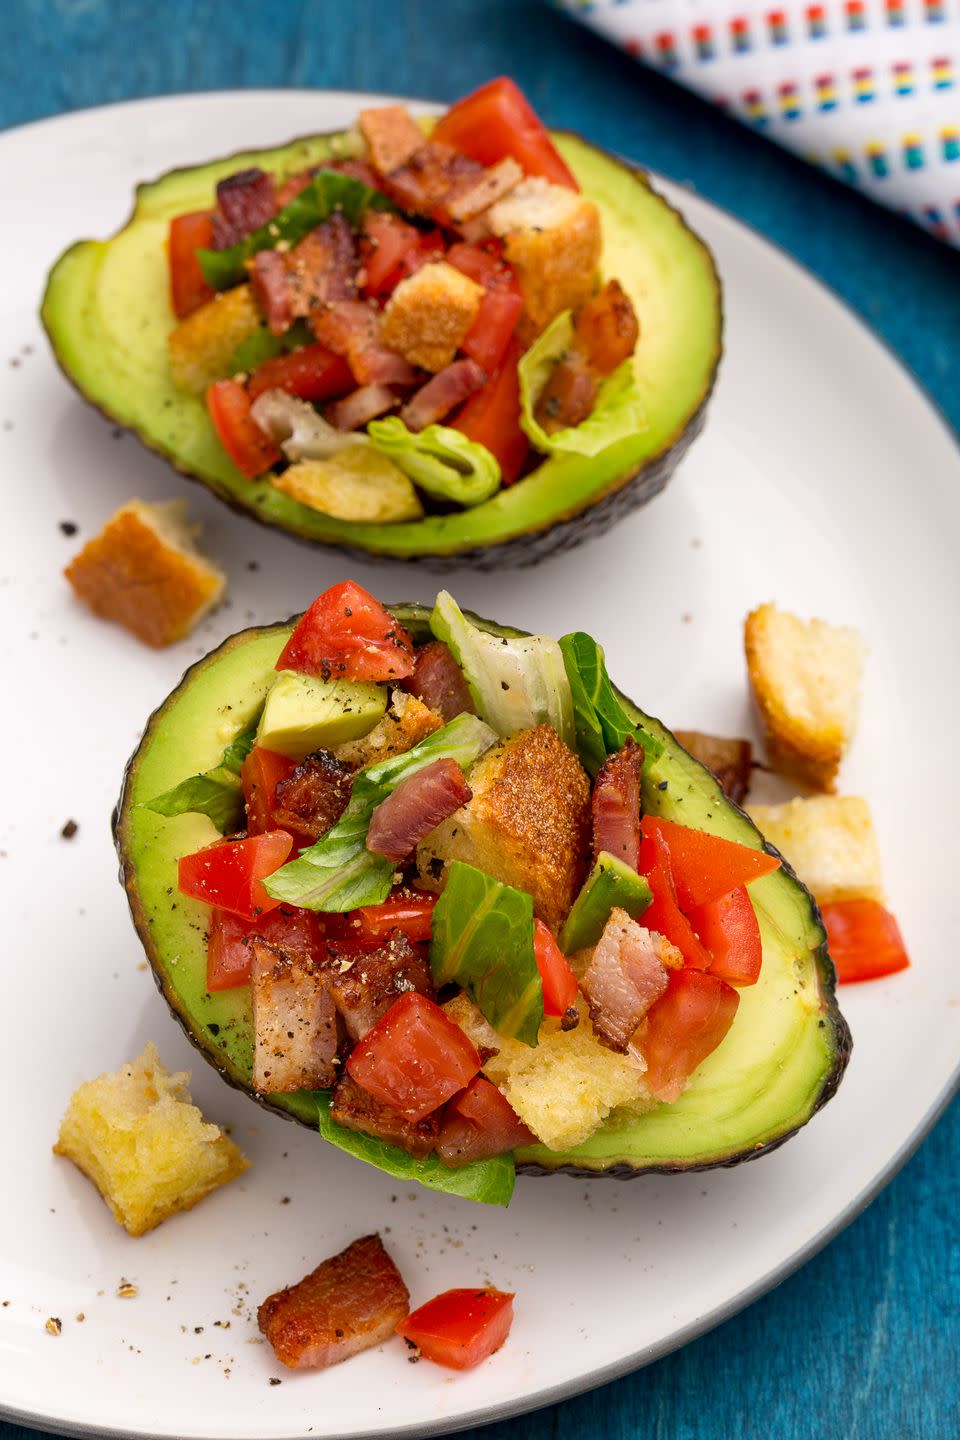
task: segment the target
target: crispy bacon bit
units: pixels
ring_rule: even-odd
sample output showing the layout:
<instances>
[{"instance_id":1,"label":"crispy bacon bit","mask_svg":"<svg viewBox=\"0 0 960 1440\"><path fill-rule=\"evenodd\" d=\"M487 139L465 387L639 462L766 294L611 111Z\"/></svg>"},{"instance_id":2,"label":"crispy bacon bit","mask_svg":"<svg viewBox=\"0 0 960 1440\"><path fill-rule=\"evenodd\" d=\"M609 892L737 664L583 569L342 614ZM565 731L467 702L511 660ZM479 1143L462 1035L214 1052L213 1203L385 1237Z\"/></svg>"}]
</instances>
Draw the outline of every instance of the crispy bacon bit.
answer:
<instances>
[{"instance_id":1,"label":"crispy bacon bit","mask_svg":"<svg viewBox=\"0 0 960 1440\"><path fill-rule=\"evenodd\" d=\"M465 1089L452 1099L445 1108L443 1123L436 1146L437 1155L447 1165L454 1168L536 1143L536 1137L520 1119L497 1087L481 1076L476 1076Z\"/></svg>"},{"instance_id":2,"label":"crispy bacon bit","mask_svg":"<svg viewBox=\"0 0 960 1440\"><path fill-rule=\"evenodd\" d=\"M219 250L227 249L270 220L276 212L276 190L273 176L257 167L233 174L217 184L217 206L213 216L213 248Z\"/></svg>"},{"instance_id":3,"label":"crispy bacon bit","mask_svg":"<svg viewBox=\"0 0 960 1440\"><path fill-rule=\"evenodd\" d=\"M254 256L250 271L251 288L259 310L264 317L271 332L276 335L283 334L293 322L293 315L285 255L274 249L261 250Z\"/></svg>"},{"instance_id":4,"label":"crispy bacon bit","mask_svg":"<svg viewBox=\"0 0 960 1440\"><path fill-rule=\"evenodd\" d=\"M339 760L329 751L319 750L302 761L288 778L280 780L276 787L273 815L274 824L316 840L340 819L350 799L353 780L351 768Z\"/></svg>"},{"instance_id":5,"label":"crispy bacon bit","mask_svg":"<svg viewBox=\"0 0 960 1440\"><path fill-rule=\"evenodd\" d=\"M424 135L404 105L396 104L361 110L359 117L359 127L368 147L370 160L375 170L384 176L405 164L424 143Z\"/></svg>"},{"instance_id":6,"label":"crispy bacon bit","mask_svg":"<svg viewBox=\"0 0 960 1440\"><path fill-rule=\"evenodd\" d=\"M432 999L435 993L429 967L422 954L402 933L395 932L389 940L374 950L364 950L355 942L327 941L324 967L325 981L351 1041L358 1042L380 1021L394 1002L403 993L415 991Z\"/></svg>"},{"instance_id":7,"label":"crispy bacon bit","mask_svg":"<svg viewBox=\"0 0 960 1440\"><path fill-rule=\"evenodd\" d=\"M336 1079L337 1028L335 1003L325 984L323 974L304 956L284 949L254 936L250 938L254 1041L253 1086L260 1094L329 1088Z\"/></svg>"},{"instance_id":8,"label":"crispy bacon bit","mask_svg":"<svg viewBox=\"0 0 960 1440\"><path fill-rule=\"evenodd\" d=\"M468 176L454 187L446 202L446 210L454 223L460 225L473 219L514 189L523 177L522 169L513 157L507 157L477 175Z\"/></svg>"},{"instance_id":9,"label":"crispy bacon bit","mask_svg":"<svg viewBox=\"0 0 960 1440\"><path fill-rule=\"evenodd\" d=\"M361 386L327 408L326 416L339 431L350 431L363 428L371 420L393 408L398 402L394 391L382 384Z\"/></svg>"},{"instance_id":10,"label":"crispy bacon bit","mask_svg":"<svg viewBox=\"0 0 960 1440\"><path fill-rule=\"evenodd\" d=\"M376 1233L358 1239L342 1252L326 1260L301 1281L268 1297L258 1308L258 1323L282 1364L292 1369L329 1367L387 1339L409 1312L409 1293L397 1269Z\"/></svg>"},{"instance_id":11,"label":"crispy bacon bit","mask_svg":"<svg viewBox=\"0 0 960 1440\"><path fill-rule=\"evenodd\" d=\"M432 641L416 650L414 673L405 683L407 689L429 708L442 716L445 723L464 713L475 713L475 707L462 671L446 644L440 641Z\"/></svg>"},{"instance_id":12,"label":"crispy bacon bit","mask_svg":"<svg viewBox=\"0 0 960 1440\"><path fill-rule=\"evenodd\" d=\"M611 1049L626 1052L637 1028L651 1006L667 988L669 969L682 965L682 957L664 937L652 933L637 923L623 909L613 908L581 981L581 988L588 1002L591 1018L599 1039Z\"/></svg>"},{"instance_id":13,"label":"crispy bacon bit","mask_svg":"<svg viewBox=\"0 0 960 1440\"><path fill-rule=\"evenodd\" d=\"M442 821L471 799L472 793L458 764L449 757L436 761L403 780L373 811L366 839L366 846L369 851L399 862L412 852L416 845Z\"/></svg>"},{"instance_id":14,"label":"crispy bacon bit","mask_svg":"<svg viewBox=\"0 0 960 1440\"><path fill-rule=\"evenodd\" d=\"M392 1107L368 1093L344 1072L334 1088L330 1113L335 1121L347 1128L399 1146L416 1157L422 1158L434 1150L440 1127L440 1110L436 1111L415 1122L410 1121Z\"/></svg>"},{"instance_id":15,"label":"crispy bacon bit","mask_svg":"<svg viewBox=\"0 0 960 1440\"><path fill-rule=\"evenodd\" d=\"M609 375L635 351L639 335L639 324L632 302L616 279L608 281L601 291L582 306L575 318L575 336L577 347L600 377Z\"/></svg>"},{"instance_id":16,"label":"crispy bacon bit","mask_svg":"<svg viewBox=\"0 0 960 1440\"><path fill-rule=\"evenodd\" d=\"M578 425L592 413L596 400L598 381L594 371L580 351L575 348L556 364L541 392L535 407L535 418L548 435L563 429Z\"/></svg>"},{"instance_id":17,"label":"crispy bacon bit","mask_svg":"<svg viewBox=\"0 0 960 1440\"><path fill-rule=\"evenodd\" d=\"M332 161L318 168L332 170L349 176L360 181L370 189L382 191L382 186L380 177L374 169L364 160L357 158L346 158L340 160Z\"/></svg>"},{"instance_id":18,"label":"crispy bacon bit","mask_svg":"<svg viewBox=\"0 0 960 1440\"><path fill-rule=\"evenodd\" d=\"M640 784L644 755L642 750L629 736L622 749L603 764L595 779L592 798L593 852L595 860L601 851L607 851L636 871L638 864L641 839Z\"/></svg>"},{"instance_id":19,"label":"crispy bacon bit","mask_svg":"<svg viewBox=\"0 0 960 1440\"><path fill-rule=\"evenodd\" d=\"M359 384L412 385L416 380L416 372L404 358L386 347L380 337L380 314L364 301L342 300L320 310L311 317L311 324L317 339L336 353L345 356Z\"/></svg>"},{"instance_id":20,"label":"crispy bacon bit","mask_svg":"<svg viewBox=\"0 0 960 1440\"><path fill-rule=\"evenodd\" d=\"M677 730L675 734L680 743L696 759L712 771L727 796L737 804L742 804L748 795L752 769L752 750L749 740L718 737L699 732Z\"/></svg>"},{"instance_id":21,"label":"crispy bacon bit","mask_svg":"<svg viewBox=\"0 0 960 1440\"><path fill-rule=\"evenodd\" d=\"M341 212L337 212L303 238L285 259L293 314L297 318L307 317L323 305L352 298L356 293L355 275L358 261L354 239L349 224Z\"/></svg>"},{"instance_id":22,"label":"crispy bacon bit","mask_svg":"<svg viewBox=\"0 0 960 1440\"><path fill-rule=\"evenodd\" d=\"M383 189L401 209L407 212L436 218L438 212L443 215L445 202L454 189L466 181L483 173L483 167L449 146L437 142L425 141L409 157L405 163L384 177Z\"/></svg>"},{"instance_id":23,"label":"crispy bacon bit","mask_svg":"<svg viewBox=\"0 0 960 1440\"><path fill-rule=\"evenodd\" d=\"M484 385L487 377L474 360L462 359L455 361L436 374L419 390L401 412L401 417L411 431L417 432L442 419Z\"/></svg>"}]
</instances>

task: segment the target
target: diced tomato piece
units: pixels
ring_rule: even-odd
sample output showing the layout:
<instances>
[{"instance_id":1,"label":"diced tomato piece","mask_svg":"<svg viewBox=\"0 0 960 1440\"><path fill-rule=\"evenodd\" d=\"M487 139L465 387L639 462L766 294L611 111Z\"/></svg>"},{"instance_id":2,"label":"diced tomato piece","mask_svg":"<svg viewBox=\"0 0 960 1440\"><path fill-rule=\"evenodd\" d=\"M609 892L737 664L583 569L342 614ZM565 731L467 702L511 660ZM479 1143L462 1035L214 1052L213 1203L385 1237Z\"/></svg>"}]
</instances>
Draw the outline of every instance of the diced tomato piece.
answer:
<instances>
[{"instance_id":1,"label":"diced tomato piece","mask_svg":"<svg viewBox=\"0 0 960 1440\"><path fill-rule=\"evenodd\" d=\"M437 1152L444 1163L454 1167L506 1153L520 1147L536 1143L536 1138L519 1118L499 1089L484 1077L477 1075L466 1088L448 1103L436 1145Z\"/></svg>"},{"instance_id":2,"label":"diced tomato piece","mask_svg":"<svg viewBox=\"0 0 960 1440\"><path fill-rule=\"evenodd\" d=\"M508 291L490 290L482 297L476 317L461 345L462 352L474 360L490 376L503 359L512 337L523 306L522 296Z\"/></svg>"},{"instance_id":3,"label":"diced tomato piece","mask_svg":"<svg viewBox=\"0 0 960 1440\"><path fill-rule=\"evenodd\" d=\"M254 746L243 763L241 775L247 818L247 830L249 834L259 834L277 827L274 822L275 793L277 784L291 775L296 767L296 761L260 746Z\"/></svg>"},{"instance_id":4,"label":"diced tomato piece","mask_svg":"<svg viewBox=\"0 0 960 1440\"><path fill-rule=\"evenodd\" d=\"M328 678L332 676L357 681L378 681L399 680L412 674L415 663L413 642L406 631L374 597L356 582L346 581L333 586L317 597L299 621L276 664L278 670L289 669Z\"/></svg>"},{"instance_id":5,"label":"diced tomato piece","mask_svg":"<svg viewBox=\"0 0 960 1440\"><path fill-rule=\"evenodd\" d=\"M647 815L642 820L642 832L645 838L654 834L661 835L668 848L678 904L684 912L714 900L741 885L745 885L779 868L781 860L760 849L756 849L661 818Z\"/></svg>"},{"instance_id":6,"label":"diced tomato piece","mask_svg":"<svg viewBox=\"0 0 960 1440\"><path fill-rule=\"evenodd\" d=\"M213 383L208 389L206 397L208 410L220 441L231 460L247 478L256 478L282 459L281 452L271 438L254 421L251 414L252 401L241 383L232 379L224 379Z\"/></svg>"},{"instance_id":7,"label":"diced tomato piece","mask_svg":"<svg viewBox=\"0 0 960 1440\"><path fill-rule=\"evenodd\" d=\"M828 937L828 947L841 983L851 983L880 978L900 971L908 967L910 963L896 919L888 910L872 899L852 899L822 905L821 910Z\"/></svg>"},{"instance_id":8,"label":"diced tomato piece","mask_svg":"<svg viewBox=\"0 0 960 1440\"><path fill-rule=\"evenodd\" d=\"M507 77L498 77L457 102L441 117L432 133L433 140L448 144L486 166L490 166L511 155L529 176L541 176L552 182L578 191L578 183L555 147L540 119L514 81Z\"/></svg>"},{"instance_id":9,"label":"diced tomato piece","mask_svg":"<svg viewBox=\"0 0 960 1440\"><path fill-rule=\"evenodd\" d=\"M520 288L516 273L504 258L502 240L492 239L479 244L456 242L447 251L445 260L486 289L508 290L519 295Z\"/></svg>"},{"instance_id":10,"label":"diced tomato piece","mask_svg":"<svg viewBox=\"0 0 960 1440\"><path fill-rule=\"evenodd\" d=\"M695 932L712 957L709 971L733 985L743 986L755 984L760 974L762 959L762 944L758 920L746 886L739 886L716 900L691 910L688 917Z\"/></svg>"},{"instance_id":11,"label":"diced tomato piece","mask_svg":"<svg viewBox=\"0 0 960 1440\"><path fill-rule=\"evenodd\" d=\"M364 218L360 247L361 259L366 275L363 288L367 293L378 294L384 290L384 282L397 271L404 256L419 245L420 231L394 214L369 210Z\"/></svg>"},{"instance_id":12,"label":"diced tomato piece","mask_svg":"<svg viewBox=\"0 0 960 1440\"><path fill-rule=\"evenodd\" d=\"M534 949L535 959L542 983L544 1011L546 1015L561 1016L575 1003L578 992L577 980L551 931L540 919L534 919Z\"/></svg>"},{"instance_id":13,"label":"diced tomato piece","mask_svg":"<svg viewBox=\"0 0 960 1440\"><path fill-rule=\"evenodd\" d=\"M284 905L252 922L222 910L213 910L207 948L207 990L213 992L249 983L252 960L249 938L255 936L295 952L312 956L316 953L322 928L316 915L308 911Z\"/></svg>"},{"instance_id":14,"label":"diced tomato piece","mask_svg":"<svg viewBox=\"0 0 960 1440\"><path fill-rule=\"evenodd\" d=\"M269 358L256 367L247 383L247 393L251 402L267 390L278 389L307 401L320 402L344 394L354 386L353 374L345 358L318 343L305 346L290 353Z\"/></svg>"},{"instance_id":15,"label":"diced tomato piece","mask_svg":"<svg viewBox=\"0 0 960 1440\"><path fill-rule=\"evenodd\" d=\"M399 898L389 900L381 904L363 907L353 912L351 918L355 922L361 938L378 943L389 937L394 930L399 930L413 943L421 943L430 940L432 935L432 918L436 900L434 896L424 896L420 898Z\"/></svg>"},{"instance_id":16,"label":"diced tomato piece","mask_svg":"<svg viewBox=\"0 0 960 1440\"><path fill-rule=\"evenodd\" d=\"M643 913L643 925L648 929L662 934L681 951L686 965L701 970L708 970L712 956L697 937L689 920L679 908L672 870L671 856L665 839L659 830L654 830L642 837L638 863L639 873L647 878L653 897L651 903Z\"/></svg>"},{"instance_id":17,"label":"diced tomato piece","mask_svg":"<svg viewBox=\"0 0 960 1440\"><path fill-rule=\"evenodd\" d=\"M490 1289L453 1289L442 1293L420 1307L397 1326L397 1333L416 1346L424 1357L451 1368L462 1370L472 1368L499 1349L508 1335L513 1319L513 1294Z\"/></svg>"},{"instance_id":18,"label":"diced tomato piece","mask_svg":"<svg viewBox=\"0 0 960 1440\"><path fill-rule=\"evenodd\" d=\"M432 1001L417 992L408 992L395 1001L381 1021L355 1046L345 1065L354 1082L413 1122L421 1119L465 1087L480 1068L480 1057L466 1034Z\"/></svg>"},{"instance_id":19,"label":"diced tomato piece","mask_svg":"<svg viewBox=\"0 0 960 1440\"><path fill-rule=\"evenodd\" d=\"M520 397L517 364L521 351L516 339L511 339L501 363L482 388L473 395L447 424L484 446L493 453L500 465L503 486L509 486L519 477L527 457L529 442L520 425Z\"/></svg>"},{"instance_id":20,"label":"diced tomato piece","mask_svg":"<svg viewBox=\"0 0 960 1440\"><path fill-rule=\"evenodd\" d=\"M198 248L211 248L213 241L213 222L209 211L189 213L175 217L170 222L168 238L168 254L171 302L174 313L179 320L185 318L213 297L215 292L205 279L196 254Z\"/></svg>"},{"instance_id":21,"label":"diced tomato piece","mask_svg":"<svg viewBox=\"0 0 960 1440\"><path fill-rule=\"evenodd\" d=\"M652 1092L658 1099L671 1103L679 1097L686 1081L696 1069L721 1043L731 1026L739 1003L738 992L718 976L686 968L670 971L667 990L651 1007L638 1032L639 1047L647 1063L646 1080Z\"/></svg>"},{"instance_id":22,"label":"diced tomato piece","mask_svg":"<svg viewBox=\"0 0 960 1440\"><path fill-rule=\"evenodd\" d=\"M179 859L178 882L181 893L251 921L276 908L281 903L267 894L261 882L286 862L293 845L293 839L286 831L276 830L237 841L223 840Z\"/></svg>"}]
</instances>

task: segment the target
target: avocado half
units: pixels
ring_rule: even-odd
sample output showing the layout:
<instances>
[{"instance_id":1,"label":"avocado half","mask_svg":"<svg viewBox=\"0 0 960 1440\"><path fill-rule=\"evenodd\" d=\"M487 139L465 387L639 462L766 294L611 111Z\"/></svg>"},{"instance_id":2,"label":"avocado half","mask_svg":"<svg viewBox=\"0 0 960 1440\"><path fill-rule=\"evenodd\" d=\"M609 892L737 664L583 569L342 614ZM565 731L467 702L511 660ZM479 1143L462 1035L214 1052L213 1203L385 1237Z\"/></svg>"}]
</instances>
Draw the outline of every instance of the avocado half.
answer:
<instances>
[{"instance_id":1,"label":"avocado half","mask_svg":"<svg viewBox=\"0 0 960 1440\"><path fill-rule=\"evenodd\" d=\"M583 1144L563 1154L538 1145L516 1152L520 1172L626 1176L734 1165L780 1144L804 1124L835 1092L850 1055L852 1037L835 1001L835 974L817 904L786 864L750 886L763 938L763 968L757 985L742 990L735 1022L721 1046L701 1065L681 1099L616 1127L606 1126ZM226 1079L269 1108L316 1129L317 1107L313 1091L262 1097L251 1091L252 1020L247 987L210 994L205 990L207 910L177 891L177 858L219 838L210 820L196 813L165 820L142 805L189 775L210 768L238 729L254 718L273 676L276 659L297 618L240 632L192 667L151 719L127 769L114 823L121 873L135 923L162 994L192 1042ZM670 732L621 695L626 708L665 744L655 785L644 780L643 805L649 811L775 854L746 815L725 797L714 777L681 747ZM406 605L390 607L417 640L430 638L428 608ZM495 635L524 634L471 615L471 620Z\"/></svg>"},{"instance_id":2,"label":"avocado half","mask_svg":"<svg viewBox=\"0 0 960 1440\"><path fill-rule=\"evenodd\" d=\"M202 401L177 390L168 373L166 338L176 322L169 305L165 235L171 216L213 206L217 181L239 169L256 165L286 173L304 169L329 157L333 135L312 136L276 149L240 153L198 167L176 170L138 188L132 218L110 241L78 241L57 260L48 278L40 315L61 368L88 401L236 509L301 538L358 555L429 561L434 569L469 563L481 569L530 563L605 530L620 517L658 494L702 426L721 351L721 291L711 252L641 172L571 134L553 136L584 190L600 208L605 235L604 270L627 288L639 316L638 378L648 417L647 429L590 458L572 455L549 457L525 478L475 508L391 525L340 521L292 500L263 478L251 482L236 469L218 442Z\"/></svg>"}]
</instances>

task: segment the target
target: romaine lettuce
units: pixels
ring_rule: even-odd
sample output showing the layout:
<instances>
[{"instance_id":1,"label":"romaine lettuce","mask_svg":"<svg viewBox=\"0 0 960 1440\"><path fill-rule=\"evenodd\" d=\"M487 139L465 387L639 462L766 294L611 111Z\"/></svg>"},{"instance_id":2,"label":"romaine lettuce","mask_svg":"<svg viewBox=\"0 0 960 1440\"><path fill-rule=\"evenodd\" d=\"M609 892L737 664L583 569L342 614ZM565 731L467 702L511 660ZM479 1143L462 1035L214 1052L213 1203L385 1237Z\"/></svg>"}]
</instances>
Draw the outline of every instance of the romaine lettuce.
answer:
<instances>
[{"instance_id":1,"label":"romaine lettuce","mask_svg":"<svg viewBox=\"0 0 960 1440\"><path fill-rule=\"evenodd\" d=\"M555 366L572 346L574 331L571 311L559 314L520 359L518 367L521 402L521 425L533 445L544 454L569 453L592 457L619 441L632 437L648 428L632 356L625 361L600 384L593 412L580 424L547 434L535 418L537 402Z\"/></svg>"},{"instance_id":2,"label":"romaine lettuce","mask_svg":"<svg viewBox=\"0 0 960 1440\"><path fill-rule=\"evenodd\" d=\"M398 416L370 422L367 432L375 447L394 462L424 492L439 499L448 500L464 507L474 506L489 498L499 489L501 475L499 463L486 447L469 439L456 429L433 423L418 433L412 432Z\"/></svg>"},{"instance_id":3,"label":"romaine lettuce","mask_svg":"<svg viewBox=\"0 0 960 1440\"><path fill-rule=\"evenodd\" d=\"M200 813L206 815L223 835L243 827L244 801L240 778L241 768L254 743L260 714L257 718L228 745L216 765L206 772L189 777L170 790L145 803L146 808L168 818L187 813Z\"/></svg>"},{"instance_id":4,"label":"romaine lettuce","mask_svg":"<svg viewBox=\"0 0 960 1440\"><path fill-rule=\"evenodd\" d=\"M571 690L575 720L576 748L584 767L594 777L608 755L616 753L630 736L643 747L646 759L656 758L663 750L662 743L629 717L609 680L602 647L586 632L573 632L561 638L559 644Z\"/></svg>"}]
</instances>

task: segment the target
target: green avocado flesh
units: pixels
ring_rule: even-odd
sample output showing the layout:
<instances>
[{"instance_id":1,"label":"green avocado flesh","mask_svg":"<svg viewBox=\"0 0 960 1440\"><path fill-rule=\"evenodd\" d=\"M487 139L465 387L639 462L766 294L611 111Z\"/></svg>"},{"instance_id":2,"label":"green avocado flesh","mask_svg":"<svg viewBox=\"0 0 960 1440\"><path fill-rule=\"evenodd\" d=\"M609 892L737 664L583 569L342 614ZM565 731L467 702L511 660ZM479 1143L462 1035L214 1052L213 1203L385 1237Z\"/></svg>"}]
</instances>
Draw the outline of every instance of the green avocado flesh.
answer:
<instances>
[{"instance_id":1,"label":"green avocado flesh","mask_svg":"<svg viewBox=\"0 0 960 1440\"><path fill-rule=\"evenodd\" d=\"M539 1145L516 1152L519 1169L625 1175L736 1164L789 1137L835 1092L851 1049L848 1029L836 1006L833 970L818 909L786 865L750 885L764 943L760 982L741 991L738 1013L724 1042L697 1070L682 1098L615 1128L606 1126L577 1148L561 1154ZM210 820L194 814L165 820L142 804L216 762L226 743L256 715L275 673L274 664L294 622L241 632L193 667L152 719L128 768L116 822L116 840L133 917L164 995L193 1042L230 1082L251 1092L252 1037L249 992L245 986L211 995L205 989L207 908L177 893L177 858L219 837ZM643 802L646 810L756 848L764 843L749 819L726 799L712 775L688 755L664 727L621 697L630 713L664 744L663 753L644 777ZM319 1098L312 1092L269 1096L264 1103L316 1128ZM480 1167L447 1172L442 1187L483 1200ZM404 605L393 610L418 640L429 638L428 609ZM470 616L493 634L519 634Z\"/></svg>"},{"instance_id":2,"label":"green avocado flesh","mask_svg":"<svg viewBox=\"0 0 960 1440\"><path fill-rule=\"evenodd\" d=\"M61 367L88 400L233 506L308 540L397 557L452 555L544 531L606 497L642 472L650 476L649 495L654 494L698 426L721 352L720 286L708 249L642 175L576 137L557 134L555 141L603 218L605 276L618 278L631 295L641 326L635 365L648 419L647 428L592 457L554 455L518 483L469 510L395 524L366 524L337 520L290 499L264 478L249 481L233 466L218 442L202 401L177 390L168 372L166 339L176 322L169 305L165 235L171 216L212 206L218 180L252 164L286 174L314 165L330 155L332 137L311 137L278 149L236 155L203 166L173 172L138 188L134 214L111 241L80 241L62 255L49 276L41 315Z\"/></svg>"}]
</instances>

